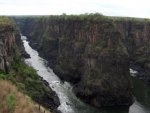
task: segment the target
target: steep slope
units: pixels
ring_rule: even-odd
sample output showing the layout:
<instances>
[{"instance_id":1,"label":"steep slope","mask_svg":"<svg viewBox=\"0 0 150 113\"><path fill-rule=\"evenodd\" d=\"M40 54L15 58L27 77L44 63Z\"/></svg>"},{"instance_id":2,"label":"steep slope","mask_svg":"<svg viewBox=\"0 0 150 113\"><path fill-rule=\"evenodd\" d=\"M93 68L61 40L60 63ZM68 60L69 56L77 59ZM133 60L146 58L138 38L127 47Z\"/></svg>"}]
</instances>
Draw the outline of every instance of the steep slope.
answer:
<instances>
[{"instance_id":1,"label":"steep slope","mask_svg":"<svg viewBox=\"0 0 150 113\"><path fill-rule=\"evenodd\" d=\"M15 86L11 83L7 81L1 80L0 81L0 91L1 89L0 98L1 102L0 103L0 113L43 113L44 111L44 109L39 110L39 105L36 104L28 97L19 92ZM46 113L50 113L50 112L45 109Z\"/></svg>"},{"instance_id":2,"label":"steep slope","mask_svg":"<svg viewBox=\"0 0 150 113\"><path fill-rule=\"evenodd\" d=\"M63 79L69 81L74 84L74 91L79 98L88 103L98 107L103 106L126 105L130 105L132 102L132 93L131 91L132 87L130 79L129 67L131 63L134 68L137 64L142 68L149 70L149 54L150 50L149 45L150 42L148 30L149 30L149 20L128 18L111 18L103 16L96 14L92 15L66 16L67 15L44 17L33 17L26 18L23 22L18 17L16 20L22 31L24 35L28 37L31 42L30 44L39 51L40 55L45 58L49 61L49 65L53 68L55 73Z\"/></svg>"},{"instance_id":3,"label":"steep slope","mask_svg":"<svg viewBox=\"0 0 150 113\"><path fill-rule=\"evenodd\" d=\"M24 48L22 47L22 43L21 41L19 32L18 32L15 24L10 18L6 17L0 17L0 79L3 79L12 81L17 87L20 91L29 96L35 101L38 103L39 103L52 111L55 109L59 106L59 100L55 93L50 89L47 83L46 83L37 75L35 70L32 69L34 68L29 67L24 63L24 59L22 59L21 54L23 55L24 54L25 56Z\"/></svg>"}]
</instances>

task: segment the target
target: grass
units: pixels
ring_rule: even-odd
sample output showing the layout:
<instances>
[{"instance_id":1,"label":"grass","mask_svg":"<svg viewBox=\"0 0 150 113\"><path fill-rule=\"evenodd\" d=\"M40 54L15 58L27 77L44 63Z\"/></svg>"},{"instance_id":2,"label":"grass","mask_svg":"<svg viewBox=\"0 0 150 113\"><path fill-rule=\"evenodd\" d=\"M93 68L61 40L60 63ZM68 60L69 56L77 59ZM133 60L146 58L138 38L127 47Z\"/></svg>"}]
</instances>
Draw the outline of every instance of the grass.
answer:
<instances>
[{"instance_id":1,"label":"grass","mask_svg":"<svg viewBox=\"0 0 150 113\"><path fill-rule=\"evenodd\" d=\"M48 103L45 101L51 101L50 99L54 98L53 97L53 93L51 89L44 84L42 80L37 74L35 70L31 67L27 66L21 58L17 58L16 56L15 62L11 64L10 68L9 73L5 73L1 71L0 74L0 80L8 80L12 82L17 88L19 91L29 96L33 100L38 103L44 106L45 107L50 109ZM8 95L8 99L7 100L9 104L10 102L10 109L13 109L13 107L12 107L15 103L15 101L11 103L11 102L9 101L14 99L12 93L10 94L12 95ZM52 107L51 109L53 109ZM48 100L45 100L46 99Z\"/></svg>"},{"instance_id":2,"label":"grass","mask_svg":"<svg viewBox=\"0 0 150 113\"><path fill-rule=\"evenodd\" d=\"M6 98L6 105L8 106L8 110L11 112L13 112L15 110L16 104L16 95L13 93L11 93L7 95Z\"/></svg>"},{"instance_id":3,"label":"grass","mask_svg":"<svg viewBox=\"0 0 150 113\"><path fill-rule=\"evenodd\" d=\"M42 113L44 112L40 111L38 105L33 102L30 98L19 92L15 86L10 82L5 80L0 80L0 92L1 90L0 95L0 113ZM51 113L48 111L46 111L46 113ZM43 106L42 109L44 109Z\"/></svg>"},{"instance_id":4,"label":"grass","mask_svg":"<svg viewBox=\"0 0 150 113\"><path fill-rule=\"evenodd\" d=\"M27 66L24 62L25 61L18 60L18 62L17 60L14 64L13 63L11 68L13 69L9 75L8 74L7 79L11 80L18 87L18 89L22 91L32 98L33 100L37 101L40 100L46 96L49 92L47 88L45 88L45 85L44 85L42 80L40 79L35 70L31 67ZM38 96L38 100L37 99Z\"/></svg>"},{"instance_id":5,"label":"grass","mask_svg":"<svg viewBox=\"0 0 150 113\"><path fill-rule=\"evenodd\" d=\"M26 96L25 95L29 96L28 98L30 97L33 101L37 102L38 104L33 103L35 104L38 109L39 106L37 105L39 104L43 106L46 108L44 108L42 107L40 108L44 110L43 111L47 108L50 109L48 104L45 101L46 98L48 98L47 101L51 101L50 99L54 97L51 97L53 92L44 84L41 78L40 79L36 72L32 67L27 66L21 58L17 58L16 56L15 62L11 64L10 68L9 73L6 73L1 71L0 74L0 113L41 113L36 111L38 110L33 110L33 108L35 109L31 102L25 101L26 100ZM11 81L11 83L9 82L6 81ZM45 112L48 113L49 113L49 111ZM34 112L35 111L37 112Z\"/></svg>"},{"instance_id":6,"label":"grass","mask_svg":"<svg viewBox=\"0 0 150 113\"><path fill-rule=\"evenodd\" d=\"M11 81L11 82L17 86L18 90L27 95L33 100L38 103L51 110L53 110L53 109L52 105L48 105L52 102L50 101L53 101L54 95L53 91L46 85L44 83L42 79L37 75L36 70L35 70L31 67L27 66L22 59L18 57L18 59L16 56L15 62L11 64L10 69L11 69L9 73L8 74L0 72L0 78L3 79ZM55 103L54 104L55 106Z\"/></svg>"}]
</instances>

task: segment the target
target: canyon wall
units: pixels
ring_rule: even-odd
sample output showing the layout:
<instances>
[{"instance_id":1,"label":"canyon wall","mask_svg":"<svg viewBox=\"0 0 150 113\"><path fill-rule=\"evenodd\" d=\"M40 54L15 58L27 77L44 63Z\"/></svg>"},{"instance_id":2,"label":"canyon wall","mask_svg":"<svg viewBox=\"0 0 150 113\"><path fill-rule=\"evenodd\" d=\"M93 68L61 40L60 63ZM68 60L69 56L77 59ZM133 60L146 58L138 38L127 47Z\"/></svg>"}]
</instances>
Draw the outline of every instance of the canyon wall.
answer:
<instances>
[{"instance_id":1,"label":"canyon wall","mask_svg":"<svg viewBox=\"0 0 150 113\"><path fill-rule=\"evenodd\" d=\"M27 36L30 41L32 46L39 51L40 55L49 61L49 65L60 78L64 80L68 81L74 84L73 90L80 99L96 107L105 106L128 105L132 104L133 101L132 96L132 85L130 79L130 74L129 69L131 64L132 67L137 67L134 65L139 65L139 67L149 70L150 68L150 60L149 56L150 52L149 43L150 45L149 30L150 24L148 20L127 18L117 18L107 17L95 14L93 15L67 16L66 15L45 17L37 17L19 18L15 18L23 34Z\"/></svg>"},{"instance_id":2,"label":"canyon wall","mask_svg":"<svg viewBox=\"0 0 150 113\"><path fill-rule=\"evenodd\" d=\"M9 68L9 65L13 62L15 57L17 53L15 52L17 52L16 49L17 49L16 46L16 41L17 37L13 23L11 23L11 22L8 18L2 17L0 17L0 71L7 72L8 72Z\"/></svg>"}]
</instances>

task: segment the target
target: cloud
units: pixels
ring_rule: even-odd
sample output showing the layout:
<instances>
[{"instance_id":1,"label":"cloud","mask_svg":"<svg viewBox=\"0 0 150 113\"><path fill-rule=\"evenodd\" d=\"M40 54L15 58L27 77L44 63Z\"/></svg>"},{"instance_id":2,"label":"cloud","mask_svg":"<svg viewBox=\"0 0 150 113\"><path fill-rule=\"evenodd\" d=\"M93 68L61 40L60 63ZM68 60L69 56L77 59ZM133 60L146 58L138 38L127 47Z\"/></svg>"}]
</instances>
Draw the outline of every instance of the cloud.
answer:
<instances>
[{"instance_id":1,"label":"cloud","mask_svg":"<svg viewBox=\"0 0 150 113\"><path fill-rule=\"evenodd\" d=\"M118 16L124 16L141 17L145 17L150 18L150 9L149 4L150 4L149 0L106 0L0 0L0 15L41 15L60 14L64 13L71 14L91 13L97 12L105 14L103 15Z\"/></svg>"}]
</instances>

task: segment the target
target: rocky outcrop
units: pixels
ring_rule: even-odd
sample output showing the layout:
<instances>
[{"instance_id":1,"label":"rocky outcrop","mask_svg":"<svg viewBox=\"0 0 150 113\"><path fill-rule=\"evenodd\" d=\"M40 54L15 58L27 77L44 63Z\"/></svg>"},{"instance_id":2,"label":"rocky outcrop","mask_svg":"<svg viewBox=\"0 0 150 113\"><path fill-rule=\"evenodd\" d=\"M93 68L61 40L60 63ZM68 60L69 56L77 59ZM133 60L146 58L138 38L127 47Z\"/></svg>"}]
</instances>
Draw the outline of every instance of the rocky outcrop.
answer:
<instances>
[{"instance_id":1,"label":"rocky outcrop","mask_svg":"<svg viewBox=\"0 0 150 113\"><path fill-rule=\"evenodd\" d=\"M29 55L25 52L21 39L19 32L16 27L14 23L9 18L5 17L0 17L0 71L7 72L9 71L9 66L12 62L16 61L14 59L19 56L21 55L25 57L29 57Z\"/></svg>"},{"instance_id":2,"label":"rocky outcrop","mask_svg":"<svg viewBox=\"0 0 150 113\"><path fill-rule=\"evenodd\" d=\"M132 20L124 22L125 21L116 22L116 27L122 35L122 38L126 39L125 40L125 45L127 48L129 54L130 62L130 67L138 71L138 76L142 79L149 81L150 81L150 48L150 34L149 32L150 28L150 24L149 20L146 20L140 19L138 20Z\"/></svg>"},{"instance_id":3,"label":"rocky outcrop","mask_svg":"<svg viewBox=\"0 0 150 113\"><path fill-rule=\"evenodd\" d=\"M15 37L14 27L11 25L6 25L2 23L1 22L0 20L0 71L8 72L9 66L12 61L13 63L13 60L16 54L16 49L15 46L16 48Z\"/></svg>"},{"instance_id":4,"label":"rocky outcrop","mask_svg":"<svg viewBox=\"0 0 150 113\"><path fill-rule=\"evenodd\" d=\"M88 103L97 107L104 106L129 105L133 103L132 96L132 86L130 81L130 77L129 68L131 63L131 66L138 65L142 68L149 70L149 45L150 41L149 36L149 24L148 20L134 19L130 18L126 19L122 18L110 18L103 16L97 15L66 16L58 16L31 18L26 18L23 23L19 20L16 21L21 23L20 27L24 35L28 37L31 43L30 44L39 51L40 55L48 60L50 66L54 71L61 79L69 81L74 84L74 91L79 98Z\"/></svg>"}]
</instances>

